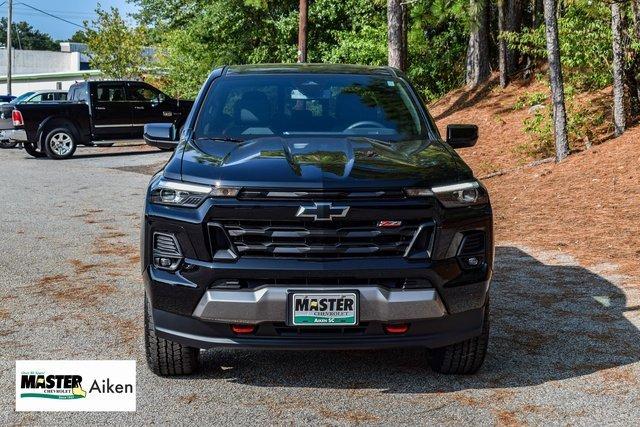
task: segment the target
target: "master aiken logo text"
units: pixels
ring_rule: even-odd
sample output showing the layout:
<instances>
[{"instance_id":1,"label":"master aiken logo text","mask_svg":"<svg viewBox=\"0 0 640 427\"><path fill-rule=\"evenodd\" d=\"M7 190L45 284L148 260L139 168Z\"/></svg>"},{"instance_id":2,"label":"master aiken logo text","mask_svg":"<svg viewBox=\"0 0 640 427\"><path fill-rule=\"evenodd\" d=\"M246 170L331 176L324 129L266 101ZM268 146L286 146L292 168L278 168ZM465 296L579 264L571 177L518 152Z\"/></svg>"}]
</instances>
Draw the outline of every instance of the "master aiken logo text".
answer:
<instances>
[{"instance_id":1,"label":"master aiken logo text","mask_svg":"<svg viewBox=\"0 0 640 427\"><path fill-rule=\"evenodd\" d=\"M82 377L78 375L65 375L55 374L38 373L34 374L22 374L21 379L21 389L33 389L38 392L33 392L21 393L21 397L64 399L86 398L87 393L82 387ZM112 384L109 378L102 380L100 385L97 379L95 379L88 391L90 393L133 393L133 384Z\"/></svg>"},{"instance_id":2,"label":"master aiken logo text","mask_svg":"<svg viewBox=\"0 0 640 427\"><path fill-rule=\"evenodd\" d=\"M76 410L97 411L115 410L126 411L135 410L135 361L16 361L16 410L58 410Z\"/></svg>"}]
</instances>

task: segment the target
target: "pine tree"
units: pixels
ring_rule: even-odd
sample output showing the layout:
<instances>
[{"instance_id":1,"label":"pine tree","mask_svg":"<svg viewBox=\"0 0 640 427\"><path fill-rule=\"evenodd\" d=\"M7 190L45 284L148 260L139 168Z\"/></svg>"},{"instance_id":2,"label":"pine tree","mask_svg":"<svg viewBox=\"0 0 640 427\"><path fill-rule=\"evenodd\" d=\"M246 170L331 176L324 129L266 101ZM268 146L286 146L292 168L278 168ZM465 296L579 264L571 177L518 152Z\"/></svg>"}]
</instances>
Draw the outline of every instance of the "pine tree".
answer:
<instances>
[{"instance_id":1,"label":"pine tree","mask_svg":"<svg viewBox=\"0 0 640 427\"><path fill-rule=\"evenodd\" d=\"M543 0L546 35L547 53L549 65L550 84L552 96L554 129L556 153L556 161L559 162L568 156L569 150L567 131L566 114L564 96L564 88L559 47L556 8L556 4L555 0Z\"/></svg>"},{"instance_id":2,"label":"pine tree","mask_svg":"<svg viewBox=\"0 0 640 427\"><path fill-rule=\"evenodd\" d=\"M624 90L624 49L622 37L622 12L620 3L613 1L611 4L611 22L613 45L613 104L614 130L615 136L619 136L625 131L626 125L626 118Z\"/></svg>"},{"instance_id":3,"label":"pine tree","mask_svg":"<svg viewBox=\"0 0 640 427\"><path fill-rule=\"evenodd\" d=\"M499 37L498 41L499 59L498 57L499 64L500 86L504 89L508 84L508 48L506 40ZM509 0L498 0L497 6L498 8L498 33L499 35L506 31L507 5Z\"/></svg>"},{"instance_id":4,"label":"pine tree","mask_svg":"<svg viewBox=\"0 0 640 427\"><path fill-rule=\"evenodd\" d=\"M466 63L466 82L469 87L475 87L487 80L490 75L489 50L489 5L488 0L470 0L471 32L469 38Z\"/></svg>"},{"instance_id":5,"label":"pine tree","mask_svg":"<svg viewBox=\"0 0 640 427\"><path fill-rule=\"evenodd\" d=\"M388 45L388 65L402 70L404 68L403 59L403 44L404 40L403 33L403 10L401 0L388 0L387 5L387 11L388 31L387 35Z\"/></svg>"}]
</instances>

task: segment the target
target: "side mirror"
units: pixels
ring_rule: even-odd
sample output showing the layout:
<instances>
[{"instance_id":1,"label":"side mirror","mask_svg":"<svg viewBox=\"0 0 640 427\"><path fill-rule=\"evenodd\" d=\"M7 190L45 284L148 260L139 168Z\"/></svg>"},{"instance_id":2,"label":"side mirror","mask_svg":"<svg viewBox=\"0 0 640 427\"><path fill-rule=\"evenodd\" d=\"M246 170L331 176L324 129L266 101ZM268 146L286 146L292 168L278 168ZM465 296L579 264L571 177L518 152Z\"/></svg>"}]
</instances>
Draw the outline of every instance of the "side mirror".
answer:
<instances>
[{"instance_id":1,"label":"side mirror","mask_svg":"<svg viewBox=\"0 0 640 427\"><path fill-rule=\"evenodd\" d=\"M478 128L476 125L460 124L452 124L447 126L447 143L454 149L470 147L474 146L476 144L478 137Z\"/></svg>"},{"instance_id":2,"label":"side mirror","mask_svg":"<svg viewBox=\"0 0 640 427\"><path fill-rule=\"evenodd\" d=\"M173 148L177 145L178 139L177 131L175 125L171 123L149 123L144 125L144 130L143 137L146 144L164 149L169 149Z\"/></svg>"}]
</instances>

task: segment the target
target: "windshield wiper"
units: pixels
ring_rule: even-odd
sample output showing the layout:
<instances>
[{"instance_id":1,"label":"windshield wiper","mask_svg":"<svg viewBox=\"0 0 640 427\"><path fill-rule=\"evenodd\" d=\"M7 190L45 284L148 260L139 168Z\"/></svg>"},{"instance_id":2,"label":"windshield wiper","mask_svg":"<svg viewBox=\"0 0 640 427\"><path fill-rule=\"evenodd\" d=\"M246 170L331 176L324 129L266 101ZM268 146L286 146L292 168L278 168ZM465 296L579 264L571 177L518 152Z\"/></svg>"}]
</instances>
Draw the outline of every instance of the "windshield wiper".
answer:
<instances>
[{"instance_id":1,"label":"windshield wiper","mask_svg":"<svg viewBox=\"0 0 640 427\"><path fill-rule=\"evenodd\" d=\"M207 140L212 141L216 141L233 142L240 143L246 141L243 139L226 136L214 136L212 137L200 137L196 138L196 141Z\"/></svg>"},{"instance_id":2,"label":"windshield wiper","mask_svg":"<svg viewBox=\"0 0 640 427\"><path fill-rule=\"evenodd\" d=\"M390 141L373 138L365 136L350 136L346 138L348 139L361 140L366 140L364 141L375 143L389 147L393 146L393 144L397 142L395 141Z\"/></svg>"}]
</instances>

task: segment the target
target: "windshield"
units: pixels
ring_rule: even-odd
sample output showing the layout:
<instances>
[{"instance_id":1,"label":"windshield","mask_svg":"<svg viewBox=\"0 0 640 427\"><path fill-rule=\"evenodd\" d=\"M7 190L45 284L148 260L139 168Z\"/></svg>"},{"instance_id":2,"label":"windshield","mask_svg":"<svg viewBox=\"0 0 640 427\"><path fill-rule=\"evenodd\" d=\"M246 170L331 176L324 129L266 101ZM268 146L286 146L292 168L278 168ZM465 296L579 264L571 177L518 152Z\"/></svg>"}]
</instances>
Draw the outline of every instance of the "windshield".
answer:
<instances>
[{"instance_id":1,"label":"windshield","mask_svg":"<svg viewBox=\"0 0 640 427\"><path fill-rule=\"evenodd\" d=\"M356 75L280 74L276 75L252 75L228 76L215 82L206 99L199 115L195 130L195 138L233 138L242 140L263 136L362 136L393 141L424 138L427 133L426 126L414 104L404 83L398 79L384 76Z\"/></svg>"},{"instance_id":2,"label":"windshield","mask_svg":"<svg viewBox=\"0 0 640 427\"><path fill-rule=\"evenodd\" d=\"M16 98L11 101L12 104L17 104L33 95L36 92L27 92L23 94Z\"/></svg>"}]
</instances>

